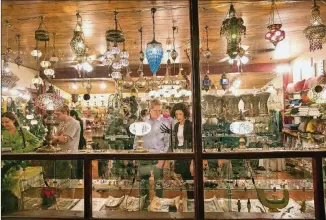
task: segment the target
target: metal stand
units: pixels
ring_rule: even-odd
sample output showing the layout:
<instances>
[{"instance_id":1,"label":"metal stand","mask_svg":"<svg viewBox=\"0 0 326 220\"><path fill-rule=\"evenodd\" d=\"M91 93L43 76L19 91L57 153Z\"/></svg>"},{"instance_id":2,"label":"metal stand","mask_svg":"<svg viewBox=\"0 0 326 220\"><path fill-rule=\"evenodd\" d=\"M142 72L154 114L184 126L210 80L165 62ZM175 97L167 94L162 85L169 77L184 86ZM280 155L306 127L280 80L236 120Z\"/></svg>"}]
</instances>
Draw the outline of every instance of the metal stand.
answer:
<instances>
[{"instance_id":1,"label":"metal stand","mask_svg":"<svg viewBox=\"0 0 326 220\"><path fill-rule=\"evenodd\" d=\"M44 146L38 149L37 152L56 152L61 151L61 148L52 146L52 134L53 128L55 124L55 122L53 118L54 110L47 110L47 118L45 122L45 123L47 127L47 133L46 138L47 142L47 146Z\"/></svg>"},{"instance_id":2,"label":"metal stand","mask_svg":"<svg viewBox=\"0 0 326 220\"><path fill-rule=\"evenodd\" d=\"M135 150L134 151L134 152L139 153L145 153L149 151L143 147L143 142L142 138L144 137L140 136L137 136L137 145Z\"/></svg>"}]
</instances>

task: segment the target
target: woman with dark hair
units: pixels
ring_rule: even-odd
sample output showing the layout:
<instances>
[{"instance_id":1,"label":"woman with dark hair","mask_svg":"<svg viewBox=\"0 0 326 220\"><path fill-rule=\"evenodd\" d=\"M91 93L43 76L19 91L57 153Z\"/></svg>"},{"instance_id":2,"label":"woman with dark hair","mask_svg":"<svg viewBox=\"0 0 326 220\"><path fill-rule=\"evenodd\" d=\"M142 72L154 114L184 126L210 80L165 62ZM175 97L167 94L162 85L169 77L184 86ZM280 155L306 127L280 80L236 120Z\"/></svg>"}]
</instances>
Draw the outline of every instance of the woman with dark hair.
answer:
<instances>
[{"instance_id":1,"label":"woman with dark hair","mask_svg":"<svg viewBox=\"0 0 326 220\"><path fill-rule=\"evenodd\" d=\"M173 106L171 113L172 118L176 118L178 122L175 124L174 129L174 134L175 138L174 143L175 148L180 149L189 149L191 148L192 134L192 126L190 121L188 118L190 117L190 113L188 109L184 103L178 103Z\"/></svg>"},{"instance_id":2,"label":"woman with dark hair","mask_svg":"<svg viewBox=\"0 0 326 220\"><path fill-rule=\"evenodd\" d=\"M6 112L1 115L2 131L2 140L1 147L4 148L11 148L12 152L30 152L34 150L39 147L41 143L40 140L27 130L26 129L19 126L18 120L15 114L11 112Z\"/></svg>"},{"instance_id":3,"label":"woman with dark hair","mask_svg":"<svg viewBox=\"0 0 326 220\"><path fill-rule=\"evenodd\" d=\"M70 116L74 118L75 120L79 121L81 129L80 132L80 136L78 150L83 149L86 144L86 141L83 135L84 135L84 128L82 119L80 118L78 114L75 110L71 110L70 112Z\"/></svg>"},{"instance_id":4,"label":"woman with dark hair","mask_svg":"<svg viewBox=\"0 0 326 220\"><path fill-rule=\"evenodd\" d=\"M171 113L172 118L176 118L178 122L175 124L173 133L175 137L174 145L176 149L192 149L192 143L191 145L192 137L192 125L189 119L188 118L190 117L190 113L188 109L184 103L178 103L173 106ZM193 178L190 170L191 168L191 161L187 160L179 160L175 161L175 172L180 174L182 178L183 181L190 180L194 179ZM194 192L188 189L187 190L187 195L188 199L193 199L194 197Z\"/></svg>"}]
</instances>

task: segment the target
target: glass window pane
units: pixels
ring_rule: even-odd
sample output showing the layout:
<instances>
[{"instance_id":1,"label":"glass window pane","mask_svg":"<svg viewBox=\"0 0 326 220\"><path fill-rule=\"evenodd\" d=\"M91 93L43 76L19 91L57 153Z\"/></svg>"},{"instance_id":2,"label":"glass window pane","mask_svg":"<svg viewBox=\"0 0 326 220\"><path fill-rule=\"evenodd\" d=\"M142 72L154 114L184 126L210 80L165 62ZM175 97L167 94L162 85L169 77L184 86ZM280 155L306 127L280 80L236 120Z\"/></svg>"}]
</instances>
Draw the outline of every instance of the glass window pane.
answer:
<instances>
[{"instance_id":1,"label":"glass window pane","mask_svg":"<svg viewBox=\"0 0 326 220\"><path fill-rule=\"evenodd\" d=\"M7 160L2 161L1 195L2 201L7 201L2 203L2 216L13 215L13 216L48 217L58 216L58 218L63 217L78 217L83 218L84 213L83 168L83 162L79 160L49 161L31 160L33 161Z\"/></svg>"},{"instance_id":2,"label":"glass window pane","mask_svg":"<svg viewBox=\"0 0 326 220\"><path fill-rule=\"evenodd\" d=\"M99 160L93 162L93 213L93 217L104 218L118 218L139 219L140 217L165 218L176 216L182 218L193 217L194 207L194 199L193 168L190 160L163 161L159 160L152 161L146 160L129 161L125 160Z\"/></svg>"},{"instance_id":3,"label":"glass window pane","mask_svg":"<svg viewBox=\"0 0 326 220\"><path fill-rule=\"evenodd\" d=\"M204 163L204 178L205 200L205 207L206 219L210 219L217 216L222 212L229 216L236 216L245 218L249 216L257 217L259 213L265 213L258 218L273 218L277 219L282 218L314 218L314 204L313 185L311 169L311 159L295 158L283 159L285 158L269 159L263 159L255 159L247 160L243 159L223 160L209 160Z\"/></svg>"}]
</instances>

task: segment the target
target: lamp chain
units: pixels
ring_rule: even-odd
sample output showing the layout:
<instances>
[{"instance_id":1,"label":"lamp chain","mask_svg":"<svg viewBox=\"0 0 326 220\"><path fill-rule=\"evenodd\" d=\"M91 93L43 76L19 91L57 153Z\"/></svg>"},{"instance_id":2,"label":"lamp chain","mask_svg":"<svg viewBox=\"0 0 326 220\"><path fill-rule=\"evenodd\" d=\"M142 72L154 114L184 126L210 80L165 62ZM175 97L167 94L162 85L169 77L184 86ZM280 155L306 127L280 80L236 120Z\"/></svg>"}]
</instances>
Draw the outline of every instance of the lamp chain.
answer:
<instances>
[{"instance_id":1,"label":"lamp chain","mask_svg":"<svg viewBox=\"0 0 326 220\"><path fill-rule=\"evenodd\" d=\"M156 8L152 8L151 12L152 11L153 28L153 38L155 41L155 17L154 17L156 10Z\"/></svg>"}]
</instances>

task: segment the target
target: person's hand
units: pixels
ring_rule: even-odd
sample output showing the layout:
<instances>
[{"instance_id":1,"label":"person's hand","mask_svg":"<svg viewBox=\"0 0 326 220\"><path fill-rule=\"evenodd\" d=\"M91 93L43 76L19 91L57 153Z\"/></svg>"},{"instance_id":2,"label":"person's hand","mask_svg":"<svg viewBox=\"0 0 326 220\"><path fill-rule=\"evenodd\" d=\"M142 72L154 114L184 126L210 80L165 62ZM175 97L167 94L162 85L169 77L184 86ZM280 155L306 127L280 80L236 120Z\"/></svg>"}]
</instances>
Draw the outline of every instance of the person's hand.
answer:
<instances>
[{"instance_id":1,"label":"person's hand","mask_svg":"<svg viewBox=\"0 0 326 220\"><path fill-rule=\"evenodd\" d=\"M171 133L171 129L169 128L164 124L163 123L160 127L161 133L170 134Z\"/></svg>"},{"instance_id":2,"label":"person's hand","mask_svg":"<svg viewBox=\"0 0 326 220\"><path fill-rule=\"evenodd\" d=\"M155 168L162 169L164 164L164 160L159 160L157 164L155 166L157 167Z\"/></svg>"}]
</instances>

